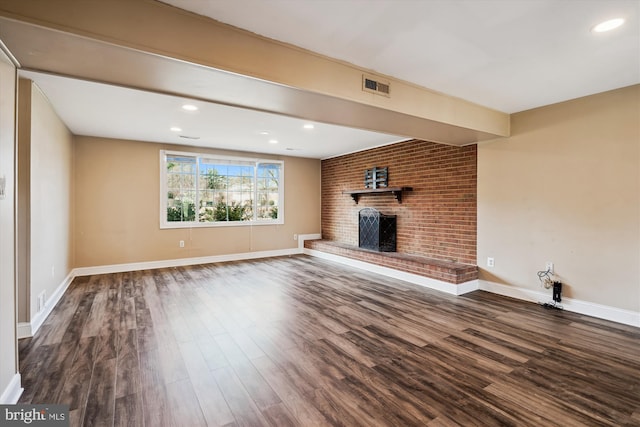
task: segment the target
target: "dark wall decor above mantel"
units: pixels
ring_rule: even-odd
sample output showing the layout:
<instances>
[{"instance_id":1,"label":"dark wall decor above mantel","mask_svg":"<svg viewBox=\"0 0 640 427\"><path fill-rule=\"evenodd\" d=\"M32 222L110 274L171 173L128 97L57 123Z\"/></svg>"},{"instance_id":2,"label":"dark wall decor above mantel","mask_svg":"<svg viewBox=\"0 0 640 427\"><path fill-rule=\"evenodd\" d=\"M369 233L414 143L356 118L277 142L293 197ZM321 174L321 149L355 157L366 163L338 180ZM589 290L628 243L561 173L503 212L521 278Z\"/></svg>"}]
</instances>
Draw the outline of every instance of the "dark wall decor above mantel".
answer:
<instances>
[{"instance_id":1,"label":"dark wall decor above mantel","mask_svg":"<svg viewBox=\"0 0 640 427\"><path fill-rule=\"evenodd\" d=\"M374 168L365 170L364 179L364 184L365 188L370 189L384 188L388 187L388 167L383 168L374 167Z\"/></svg>"},{"instance_id":2,"label":"dark wall decor above mantel","mask_svg":"<svg viewBox=\"0 0 640 427\"><path fill-rule=\"evenodd\" d=\"M343 191L343 194L349 194L358 205L360 195L375 194L391 194L397 199L398 203L402 203L402 194L406 191L412 191L412 187L402 186L404 187L394 187L390 188L388 185L388 167L381 168L377 167L373 167L373 168L365 170L364 177L364 189L347 190Z\"/></svg>"}]
</instances>

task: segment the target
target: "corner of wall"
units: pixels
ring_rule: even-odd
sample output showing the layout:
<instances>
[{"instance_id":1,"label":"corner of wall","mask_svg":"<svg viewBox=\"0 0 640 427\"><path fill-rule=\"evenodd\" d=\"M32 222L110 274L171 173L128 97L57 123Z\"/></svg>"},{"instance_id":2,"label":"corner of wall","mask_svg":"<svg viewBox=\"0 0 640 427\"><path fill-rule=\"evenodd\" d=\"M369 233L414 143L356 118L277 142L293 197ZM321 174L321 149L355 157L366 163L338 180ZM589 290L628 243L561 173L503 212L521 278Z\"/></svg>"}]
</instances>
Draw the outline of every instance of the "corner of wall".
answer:
<instances>
[{"instance_id":1,"label":"corner of wall","mask_svg":"<svg viewBox=\"0 0 640 427\"><path fill-rule=\"evenodd\" d=\"M12 378L7 386L0 396L0 404L5 405L12 405L17 403L24 390L21 386L21 375L17 372Z\"/></svg>"}]
</instances>

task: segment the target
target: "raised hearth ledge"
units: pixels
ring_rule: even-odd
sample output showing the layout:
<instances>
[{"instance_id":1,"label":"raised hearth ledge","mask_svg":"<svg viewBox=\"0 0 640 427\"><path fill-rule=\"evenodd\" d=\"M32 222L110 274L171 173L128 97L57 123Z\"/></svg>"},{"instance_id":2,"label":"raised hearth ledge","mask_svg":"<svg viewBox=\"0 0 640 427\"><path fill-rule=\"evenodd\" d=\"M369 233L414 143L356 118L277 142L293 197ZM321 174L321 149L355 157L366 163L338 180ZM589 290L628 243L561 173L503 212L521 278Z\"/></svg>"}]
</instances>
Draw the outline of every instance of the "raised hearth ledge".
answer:
<instances>
[{"instance_id":1,"label":"raised hearth ledge","mask_svg":"<svg viewBox=\"0 0 640 427\"><path fill-rule=\"evenodd\" d=\"M304 252L310 255L320 257L391 277L452 294L459 295L478 289L478 270L477 266L437 260L405 254L373 251L358 248L358 247L325 240L306 240L304 244Z\"/></svg>"}]
</instances>

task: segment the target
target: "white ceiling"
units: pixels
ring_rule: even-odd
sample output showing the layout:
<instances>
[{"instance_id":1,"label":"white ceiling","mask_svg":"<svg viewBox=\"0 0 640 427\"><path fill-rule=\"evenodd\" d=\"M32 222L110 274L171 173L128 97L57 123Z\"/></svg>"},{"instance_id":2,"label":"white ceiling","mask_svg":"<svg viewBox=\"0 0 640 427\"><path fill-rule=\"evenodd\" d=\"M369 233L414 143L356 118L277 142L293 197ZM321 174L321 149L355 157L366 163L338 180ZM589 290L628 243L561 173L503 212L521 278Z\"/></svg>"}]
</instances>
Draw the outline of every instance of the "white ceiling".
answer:
<instances>
[{"instance_id":1,"label":"white ceiling","mask_svg":"<svg viewBox=\"0 0 640 427\"><path fill-rule=\"evenodd\" d=\"M294 45L507 113L512 113L626 86L640 83L640 1L635 0L270 0L161 0L167 3L267 37ZM627 24L609 33L591 33L591 28L602 21L618 17L624 18Z\"/></svg>"},{"instance_id":2,"label":"white ceiling","mask_svg":"<svg viewBox=\"0 0 640 427\"><path fill-rule=\"evenodd\" d=\"M180 97L29 71L21 71L20 76L33 80L49 100L60 117L74 134L81 135L219 148L224 149L314 158L324 158L400 141L406 139L402 137L315 122L209 102L191 100L185 97ZM182 109L183 104L191 104L198 107L197 111L189 112ZM305 129L304 124L312 124L314 129ZM180 128L179 132L171 131L172 126Z\"/></svg>"},{"instance_id":3,"label":"white ceiling","mask_svg":"<svg viewBox=\"0 0 640 427\"><path fill-rule=\"evenodd\" d=\"M366 68L508 113L520 111L625 86L640 83L640 0L268 0L166 0L165 2L265 36L298 46ZM21 71L22 75L35 81L74 134L215 147L236 150L317 158L325 158L404 140L408 135L396 136L317 123L312 131L302 129L305 120L196 100L200 110L196 113L186 113L180 109L186 98L68 78L44 73ZM596 34L589 31L597 23L612 17L625 17L626 25L610 33ZM169 131L170 126L179 126L184 130L178 133ZM267 143L275 137L279 144ZM199 138L186 140L179 135Z\"/></svg>"}]
</instances>

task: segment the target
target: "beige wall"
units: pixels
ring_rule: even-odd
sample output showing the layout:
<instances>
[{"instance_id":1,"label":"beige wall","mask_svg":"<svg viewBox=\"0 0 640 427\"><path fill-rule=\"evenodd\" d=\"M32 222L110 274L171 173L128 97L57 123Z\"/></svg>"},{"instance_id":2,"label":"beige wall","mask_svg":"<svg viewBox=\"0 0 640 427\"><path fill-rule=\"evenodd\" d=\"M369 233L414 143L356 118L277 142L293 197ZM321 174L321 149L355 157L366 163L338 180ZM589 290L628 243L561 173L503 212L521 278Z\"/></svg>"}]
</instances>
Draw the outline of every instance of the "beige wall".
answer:
<instances>
[{"instance_id":1,"label":"beige wall","mask_svg":"<svg viewBox=\"0 0 640 427\"><path fill-rule=\"evenodd\" d=\"M5 198L0 200L0 396L5 392L18 371L17 356L16 319L15 265L15 242L14 238L15 200L15 183L14 179L15 169L15 101L16 83L15 68L0 49L0 107L0 178L4 177L6 181L6 189ZM0 399L0 403L6 403L4 399Z\"/></svg>"},{"instance_id":2,"label":"beige wall","mask_svg":"<svg viewBox=\"0 0 640 427\"><path fill-rule=\"evenodd\" d=\"M159 210L160 150L203 151L228 155L242 155L238 153L173 146L142 142L85 137L76 137L75 164L75 221L76 267L95 266L252 252L285 249L297 247L293 234L320 233L320 161L293 157L257 156L284 160L285 188L285 223L281 225L244 226L168 229L159 229ZM185 248L179 248L179 240L185 240ZM257 155L244 153L252 158Z\"/></svg>"},{"instance_id":3,"label":"beige wall","mask_svg":"<svg viewBox=\"0 0 640 427\"><path fill-rule=\"evenodd\" d=\"M47 300L63 281L73 268L73 238L72 233L73 213L72 209L73 201L73 136L57 115L37 86L33 84L31 94L31 124L30 213L30 319L37 313L37 298L40 293L46 291Z\"/></svg>"},{"instance_id":4,"label":"beige wall","mask_svg":"<svg viewBox=\"0 0 640 427\"><path fill-rule=\"evenodd\" d=\"M564 284L565 296L627 310L640 311L640 85L626 88L519 113L512 116L512 137L480 145L478 156L478 265L482 267L481 278L504 284L541 291L536 272L544 269L546 261L554 262L557 276ZM486 257L495 257L495 268L486 268Z\"/></svg>"}]
</instances>

